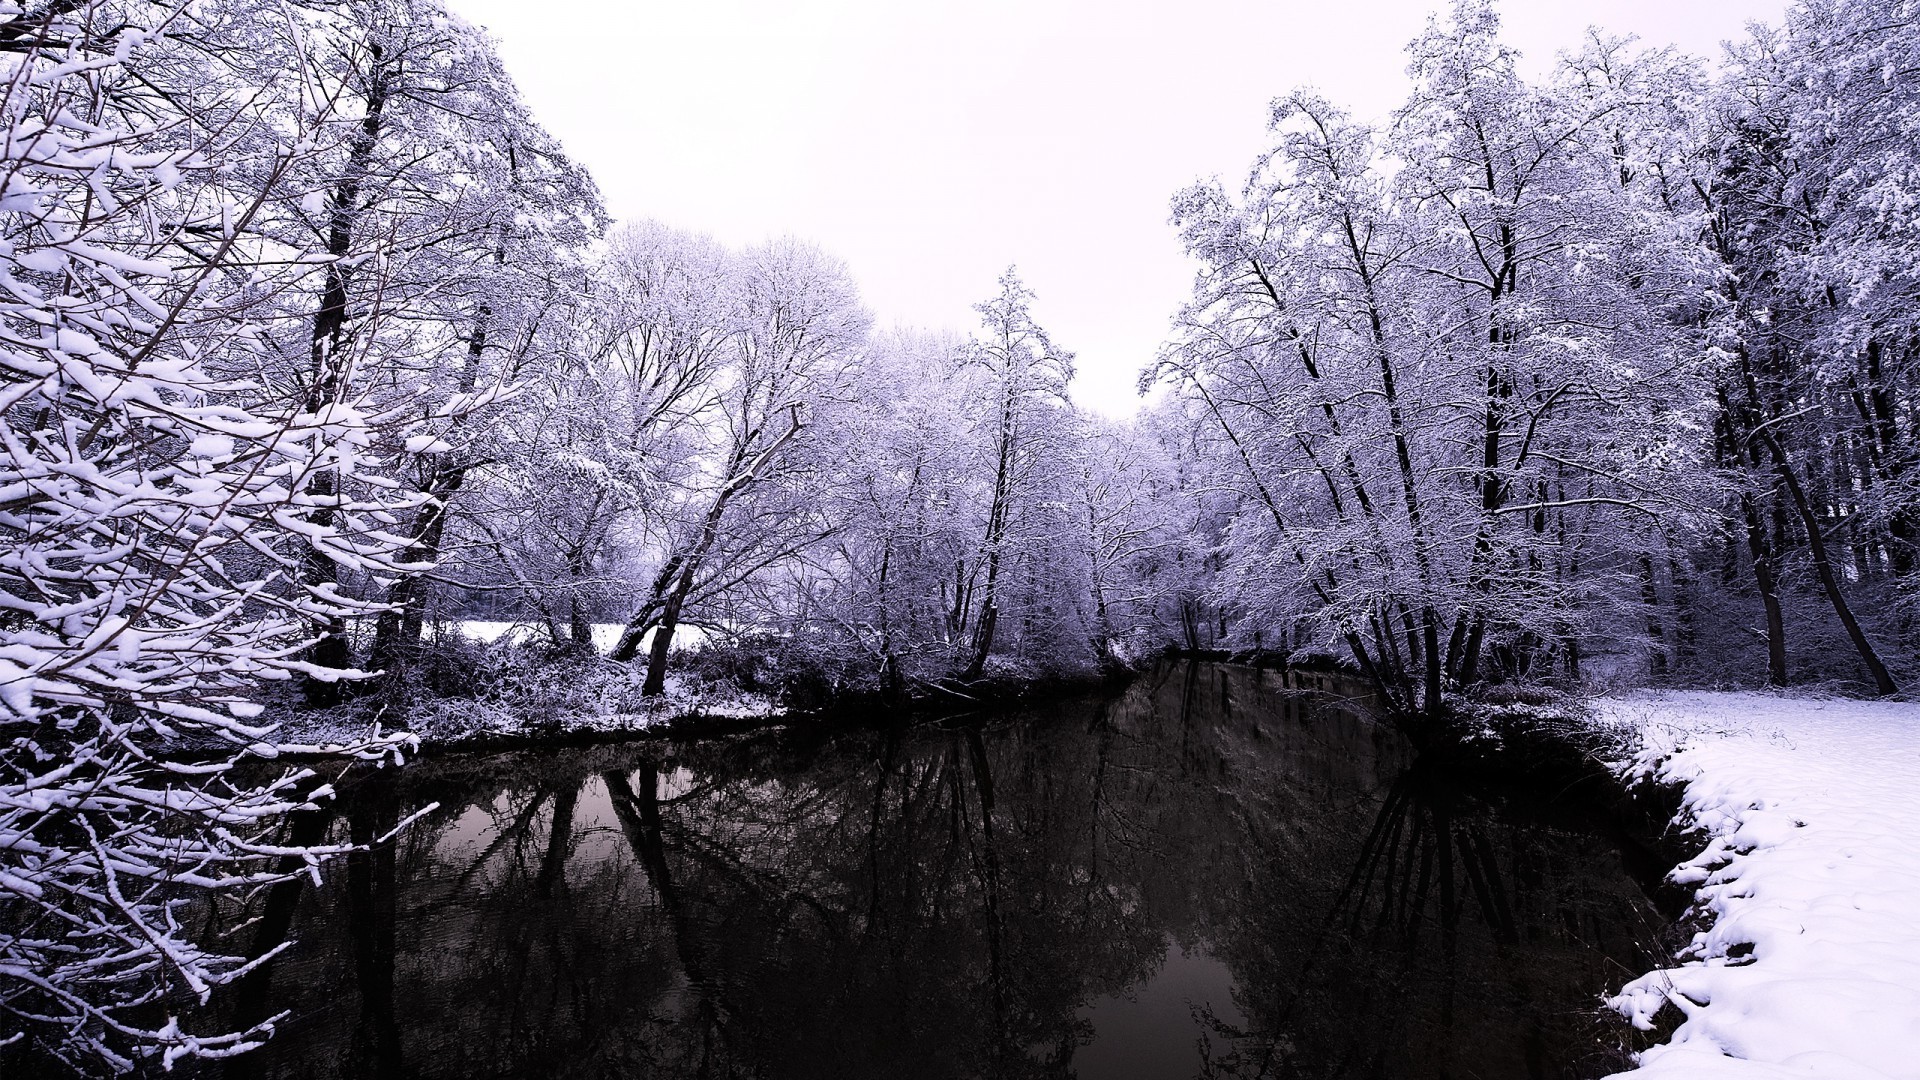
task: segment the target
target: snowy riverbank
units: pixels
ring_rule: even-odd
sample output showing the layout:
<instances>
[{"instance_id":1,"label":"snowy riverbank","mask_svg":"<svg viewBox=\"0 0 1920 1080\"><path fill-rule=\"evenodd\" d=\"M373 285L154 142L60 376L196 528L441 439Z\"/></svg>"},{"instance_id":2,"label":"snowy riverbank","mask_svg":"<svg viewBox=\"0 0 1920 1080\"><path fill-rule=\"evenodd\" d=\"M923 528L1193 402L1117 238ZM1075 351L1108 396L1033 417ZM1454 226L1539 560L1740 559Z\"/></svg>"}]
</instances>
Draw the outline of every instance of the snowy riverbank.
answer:
<instances>
[{"instance_id":1,"label":"snowy riverbank","mask_svg":"<svg viewBox=\"0 0 1920 1080\"><path fill-rule=\"evenodd\" d=\"M1745 693L1632 694L1601 703L1602 717L1640 732L1640 748L1627 767L1632 775L1684 786L1682 821L1710 837L1707 848L1673 872L1675 882L1693 887L1705 927L1672 967L1647 974L1624 987L1611 1004L1644 1029L1669 1004L1685 1017L1667 1042L1648 1051L1630 1076L1652 1080L1750 1080L1792 1077L1843 1080L1920 1079L1920 705Z\"/></svg>"},{"instance_id":2,"label":"snowy riverbank","mask_svg":"<svg viewBox=\"0 0 1920 1080\"><path fill-rule=\"evenodd\" d=\"M883 698L874 688L810 681L804 664L797 675L778 655L714 642L706 631L681 626L673 638L676 654L660 697L643 694L644 664L615 663L605 658L623 628L618 624L593 624L591 651L554 652L544 629L528 623L468 621L438 625L429 640L436 670L415 672L410 692L398 699L378 689L334 708L307 709L291 684L279 684L267 703L267 716L284 751L321 754L364 745L382 733L405 732L411 750L495 749L510 746L611 741L672 731L714 731L786 723L804 716L859 717L879 708L888 716L939 715L1024 704L1117 686L1133 676L1132 668L1050 669L997 656L989 660L983 677L969 682L913 680L900 698Z\"/></svg>"},{"instance_id":3,"label":"snowy riverbank","mask_svg":"<svg viewBox=\"0 0 1920 1080\"><path fill-rule=\"evenodd\" d=\"M325 711L292 711L282 719L277 738L286 752L329 753L368 741L376 723L388 732L403 728L413 739L413 749L447 750L490 749L510 746L615 741L690 722L774 723L787 712L769 695L740 692L737 688L709 686L697 680L670 678L665 696L642 700L636 687L594 685L585 680L575 693L556 693L549 707L530 712L496 700L428 699L410 704L404 724L398 724L376 703L359 702Z\"/></svg>"}]
</instances>

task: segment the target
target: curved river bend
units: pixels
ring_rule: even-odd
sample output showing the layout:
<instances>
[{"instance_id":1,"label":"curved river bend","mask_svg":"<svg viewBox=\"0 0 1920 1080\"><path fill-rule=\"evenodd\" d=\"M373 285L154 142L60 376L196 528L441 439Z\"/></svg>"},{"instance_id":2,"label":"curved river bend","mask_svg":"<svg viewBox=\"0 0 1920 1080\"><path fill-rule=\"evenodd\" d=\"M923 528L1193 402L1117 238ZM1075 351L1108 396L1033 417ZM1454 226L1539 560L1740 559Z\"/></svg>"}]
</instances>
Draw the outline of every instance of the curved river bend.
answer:
<instances>
[{"instance_id":1,"label":"curved river bend","mask_svg":"<svg viewBox=\"0 0 1920 1080\"><path fill-rule=\"evenodd\" d=\"M1622 1037L1598 1012L1599 995L1641 969L1663 922L1602 834L1457 789L1416 761L1401 737L1331 693L1292 690L1303 677L1221 663L1165 664L1116 695L894 730L795 729L722 739L448 757L350 781L336 810L303 823L309 834L369 840L428 800L442 805L397 840L333 865L322 887L294 882L256 898L236 934L256 947L290 930L298 943L229 998L227 1022L289 1013L265 1050L197 1068L198 1074L287 1078L395 1077L1139 1078L1495 1078L1599 1076L1622 1063L1603 1049Z\"/></svg>"}]
</instances>

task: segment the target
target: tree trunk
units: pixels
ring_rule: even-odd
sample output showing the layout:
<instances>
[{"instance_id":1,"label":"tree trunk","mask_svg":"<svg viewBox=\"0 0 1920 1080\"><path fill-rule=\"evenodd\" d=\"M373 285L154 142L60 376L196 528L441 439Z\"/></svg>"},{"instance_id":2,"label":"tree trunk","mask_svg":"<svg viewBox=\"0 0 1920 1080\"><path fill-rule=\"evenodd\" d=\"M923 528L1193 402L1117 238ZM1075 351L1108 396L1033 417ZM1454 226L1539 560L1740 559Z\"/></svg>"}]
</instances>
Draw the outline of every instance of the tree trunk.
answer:
<instances>
[{"instance_id":1,"label":"tree trunk","mask_svg":"<svg viewBox=\"0 0 1920 1080\"><path fill-rule=\"evenodd\" d=\"M664 682L672 640L679 623L686 598L691 589L696 563L689 561L664 607L660 619L654 628L650 646L647 670L642 690L642 696L658 696L664 694Z\"/></svg>"},{"instance_id":2,"label":"tree trunk","mask_svg":"<svg viewBox=\"0 0 1920 1080\"><path fill-rule=\"evenodd\" d=\"M685 554L675 554L666 561L654 582L647 599L638 612L629 619L610 657L614 662L629 663L638 655L639 645L646 633L656 625L667 596L685 560Z\"/></svg>"},{"instance_id":3,"label":"tree trunk","mask_svg":"<svg viewBox=\"0 0 1920 1080\"><path fill-rule=\"evenodd\" d=\"M1682 559L1674 557L1670 552L1667 558L1672 589L1672 603L1675 615L1676 633L1676 668L1686 669L1697 656L1695 611L1692 579Z\"/></svg>"},{"instance_id":4,"label":"tree trunk","mask_svg":"<svg viewBox=\"0 0 1920 1080\"><path fill-rule=\"evenodd\" d=\"M1784 688L1788 682L1784 623L1776 578L1773 569L1773 553L1756 498L1750 494L1743 494L1740 500L1757 589L1761 596L1766 626L1766 641L1768 652L1768 685Z\"/></svg>"},{"instance_id":5,"label":"tree trunk","mask_svg":"<svg viewBox=\"0 0 1920 1080\"><path fill-rule=\"evenodd\" d=\"M421 638L425 594L424 579L417 573L401 577L388 592L388 609L377 618L375 639L370 654L370 667L387 672L382 682L389 692L403 691L409 652L415 651ZM431 565L438 563L453 496L462 488L468 465L449 463L435 468L426 487L427 501L416 516L405 558L407 563ZM471 393L477 384L489 329L491 308L484 303L478 306L464 364L460 372L459 383L462 393Z\"/></svg>"},{"instance_id":6,"label":"tree trunk","mask_svg":"<svg viewBox=\"0 0 1920 1080\"><path fill-rule=\"evenodd\" d=\"M986 571L983 597L976 626L971 658L962 675L964 681L980 678L991 652L998 612L997 588L1009 508L1012 458L1016 436L1013 389L1009 387L1003 396L995 484L985 541Z\"/></svg>"},{"instance_id":7,"label":"tree trunk","mask_svg":"<svg viewBox=\"0 0 1920 1080\"><path fill-rule=\"evenodd\" d=\"M643 697L664 694L664 678L671 641L701 565L717 541L724 514L732 498L752 485L788 442L805 427L799 415L800 405L789 405L790 426L749 461L748 454L753 444L759 440L762 429L757 427L743 437L730 456L731 475L719 490L703 521L701 532L692 549L669 559L654 583L654 596L628 624L612 657L617 661L628 662L636 656L639 643L658 601L659 618L651 624L654 636L650 647L648 670L642 689Z\"/></svg>"},{"instance_id":8,"label":"tree trunk","mask_svg":"<svg viewBox=\"0 0 1920 1080\"><path fill-rule=\"evenodd\" d=\"M1660 615L1660 604L1652 560L1650 556L1643 553L1640 558L1641 594L1646 613L1647 626L1650 642L1649 661L1651 678L1656 681L1664 680L1668 673L1668 660L1666 639Z\"/></svg>"},{"instance_id":9,"label":"tree trunk","mask_svg":"<svg viewBox=\"0 0 1920 1080\"><path fill-rule=\"evenodd\" d=\"M418 647L424 623L425 577L409 575L397 580L388 593L388 607L376 619L375 637L369 655L369 666L384 673L380 685L385 691L398 692L405 690L410 654ZM416 518L405 559L410 563L432 564L438 561L451 500L463 484L466 466L454 466L437 473L429 485L429 499Z\"/></svg>"},{"instance_id":10,"label":"tree trunk","mask_svg":"<svg viewBox=\"0 0 1920 1080\"><path fill-rule=\"evenodd\" d=\"M311 328L311 381L304 400L306 411L314 414L339 399L346 387L346 373L340 357L344 354L350 268L343 261L352 249L362 183L368 173L382 127L390 74L377 47L372 54L376 66L366 96L366 114L352 140L340 184L332 193L326 251L331 258L326 270L321 300ZM345 620L335 615L326 622L304 658L314 666L338 670L352 666L352 651ZM340 494L335 473L323 470L309 479L306 492L320 505L308 514L308 520L321 529L332 529L338 515L329 502ZM311 545L302 554L302 584L312 590L336 585L339 571L332 558ZM346 688L338 681L302 675L302 692L310 704L323 708L344 701Z\"/></svg>"},{"instance_id":11,"label":"tree trunk","mask_svg":"<svg viewBox=\"0 0 1920 1080\"><path fill-rule=\"evenodd\" d=\"M1770 432L1761 431L1756 433L1769 450L1776 470L1788 492L1789 498L1808 534L1810 548L1821 583L1849 638L1874 681L1877 695L1887 696L1897 693L1898 687L1863 630L1842 591L1831 563L1820 525L1784 449Z\"/></svg>"}]
</instances>

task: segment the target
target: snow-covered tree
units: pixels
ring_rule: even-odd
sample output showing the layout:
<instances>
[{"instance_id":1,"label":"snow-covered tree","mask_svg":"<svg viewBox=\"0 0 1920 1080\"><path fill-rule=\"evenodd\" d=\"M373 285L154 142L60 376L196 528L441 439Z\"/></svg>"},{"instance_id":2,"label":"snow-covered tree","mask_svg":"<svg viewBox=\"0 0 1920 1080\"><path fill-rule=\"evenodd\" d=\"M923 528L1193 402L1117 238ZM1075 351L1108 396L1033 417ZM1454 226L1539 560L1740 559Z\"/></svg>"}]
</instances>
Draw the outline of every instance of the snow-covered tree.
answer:
<instances>
[{"instance_id":1,"label":"snow-covered tree","mask_svg":"<svg viewBox=\"0 0 1920 1080\"><path fill-rule=\"evenodd\" d=\"M594 486L617 475L604 467L625 458L625 477L605 493L625 505L591 504L606 527L588 526L596 548L624 539L619 558L642 588L611 657L624 663L648 652L643 693L663 693L672 638L694 605L745 585L760 571L795 554L822 532L799 475L817 401L837 395L866 333L867 319L843 266L808 245L783 240L737 253L657 227L617 235L609 253L588 362L577 374L614 390L602 406L609 432L617 432L591 470ZM610 530L620 516L629 516L621 536ZM644 575L636 567L654 554L658 559Z\"/></svg>"},{"instance_id":2,"label":"snow-covered tree","mask_svg":"<svg viewBox=\"0 0 1920 1080\"><path fill-rule=\"evenodd\" d=\"M967 430L963 342L947 336L892 332L868 342L853 393L817 412L821 437L813 447L833 535L818 559L824 573L810 596L811 625L802 628L812 661L851 685L876 684L891 695L946 677L955 666L958 645L952 634L955 570L978 540L973 513L978 493L961 433Z\"/></svg>"},{"instance_id":3,"label":"snow-covered tree","mask_svg":"<svg viewBox=\"0 0 1920 1080\"><path fill-rule=\"evenodd\" d=\"M984 475L992 476L984 529L970 575L963 569L956 584L956 607L964 617L977 590L978 612L969 630L972 645L962 677L978 678L993 650L1003 601L1002 575L1017 544L1041 540L1043 492L1061 478L1062 442L1067 434L1067 385L1073 376L1072 354L1057 348L1031 315L1032 294L1011 268L1000 278L998 294L977 306L984 330L968 353L969 366L978 368L976 416L983 427Z\"/></svg>"},{"instance_id":4,"label":"snow-covered tree","mask_svg":"<svg viewBox=\"0 0 1920 1080\"><path fill-rule=\"evenodd\" d=\"M1722 359L1717 386L1720 463L1741 479L1736 532L1749 571L1764 613L1769 681L1782 686L1790 677L1786 606L1807 570L1870 683L1883 695L1898 686L1872 630L1902 627L1855 611L1863 596L1881 608L1912 588L1915 534L1911 424L1903 422L1913 400L1915 303L1920 260L1908 206L1920 190L1912 137L1920 107L1911 73L1920 38L1911 4L1862 0L1818 0L1791 8L1784 31L1763 31L1739 49L1719 95L1708 148L1716 155L1689 192L1710 223L1706 234L1726 269L1726 282L1706 317Z\"/></svg>"},{"instance_id":5,"label":"snow-covered tree","mask_svg":"<svg viewBox=\"0 0 1920 1080\"><path fill-rule=\"evenodd\" d=\"M260 259L315 268L279 295L272 316L277 351L265 372L279 391L314 409L359 408L371 433L366 452L380 458L379 480L363 484L326 469L308 479L312 524L332 529L335 498L383 504L383 528L406 539L404 559L389 574L369 576L316 552L303 571L306 586L366 600L363 616L389 601L365 664L402 671L421 622L422 574L438 557L446 516L522 363L564 282L566 253L583 243L602 217L591 185L526 114L487 39L432 0L353 0L290 8L285 34L232 27L256 46L244 60L273 126L311 132L310 146L284 184L272 189L253 232ZM339 701L342 683L327 672L355 668L348 621L336 617L321 627L310 657L317 673L305 686L315 705ZM297 82L281 75L296 48L302 61Z\"/></svg>"},{"instance_id":6,"label":"snow-covered tree","mask_svg":"<svg viewBox=\"0 0 1920 1080\"><path fill-rule=\"evenodd\" d=\"M1666 212L1652 183L1622 181L1621 118L1662 107L1654 97L1596 90L1575 78L1536 88L1520 79L1488 5L1463 2L1410 46L1415 92L1384 132L1357 123L1323 100L1301 93L1275 103L1275 143L1237 198L1207 184L1182 194L1175 212L1189 251L1202 265L1194 298L1156 369L1218 433L1219 472L1244 500L1225 545L1219 602L1246 612L1244 637L1310 616L1324 640L1341 642L1383 695L1407 708L1439 709L1445 685L1477 681L1489 650L1503 675L1520 674L1554 651L1572 663L1582 625L1612 607L1645 552L1664 552L1661 529L1691 531L1700 515L1689 487L1703 454L1705 356L1680 325L1711 271L1681 216Z\"/></svg>"},{"instance_id":7,"label":"snow-covered tree","mask_svg":"<svg viewBox=\"0 0 1920 1080\"><path fill-rule=\"evenodd\" d=\"M391 571L397 546L382 530L381 505L341 495L344 487L377 480L364 401L344 395L285 395L274 381L282 344L270 317L333 265L325 259L271 260L261 229L319 151L330 110L278 114L262 102L300 82L310 62L284 8L243 3L186 8L92 0L53 3L0 24L4 49L5 197L0 219L0 740L0 1008L10 1020L3 1040L27 1039L73 1064L128 1069L140 1058L232 1053L257 1041L265 1030L194 1034L173 1018L257 959L224 955L193 939L183 921L196 896L258 882L313 865L325 852L286 845L277 832L286 812L327 794L310 768L235 772L241 758L273 759L277 747L254 699L262 682L311 672L308 626L336 621L356 607L302 573L314 557L367 574ZM251 82L241 54L198 48L199 35L240 29L256 40L279 41L291 66L269 85Z\"/></svg>"}]
</instances>

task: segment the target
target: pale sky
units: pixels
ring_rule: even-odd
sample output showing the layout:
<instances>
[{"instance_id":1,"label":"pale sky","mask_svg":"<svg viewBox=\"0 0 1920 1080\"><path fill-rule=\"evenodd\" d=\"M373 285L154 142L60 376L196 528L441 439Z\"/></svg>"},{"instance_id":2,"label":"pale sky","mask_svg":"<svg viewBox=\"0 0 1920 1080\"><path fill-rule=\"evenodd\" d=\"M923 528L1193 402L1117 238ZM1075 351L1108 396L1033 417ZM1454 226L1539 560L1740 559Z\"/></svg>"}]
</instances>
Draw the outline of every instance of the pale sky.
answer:
<instances>
[{"instance_id":1,"label":"pale sky","mask_svg":"<svg viewBox=\"0 0 1920 1080\"><path fill-rule=\"evenodd\" d=\"M1078 360L1075 399L1110 415L1133 412L1136 373L1150 360L1191 280L1167 217L1173 191L1215 174L1236 186L1263 145L1267 102L1298 85L1311 85L1361 117L1383 117L1406 93L1403 48L1444 0L1098 0L548 0L449 0L462 17L489 28L536 115L595 176L616 217L652 218L742 245L785 234L811 240L848 263L879 323L970 331L1001 270L1013 263L1036 293L1035 316ZM1592 24L1712 58L1750 19L1779 22L1784 0L1505 0L1506 38L1538 72Z\"/></svg>"}]
</instances>

